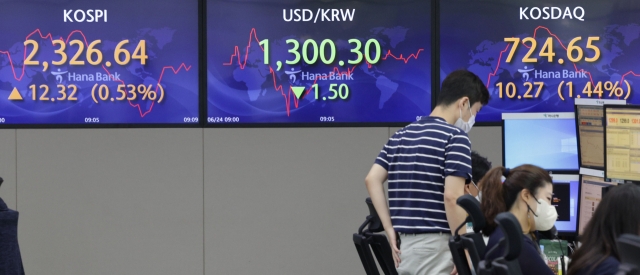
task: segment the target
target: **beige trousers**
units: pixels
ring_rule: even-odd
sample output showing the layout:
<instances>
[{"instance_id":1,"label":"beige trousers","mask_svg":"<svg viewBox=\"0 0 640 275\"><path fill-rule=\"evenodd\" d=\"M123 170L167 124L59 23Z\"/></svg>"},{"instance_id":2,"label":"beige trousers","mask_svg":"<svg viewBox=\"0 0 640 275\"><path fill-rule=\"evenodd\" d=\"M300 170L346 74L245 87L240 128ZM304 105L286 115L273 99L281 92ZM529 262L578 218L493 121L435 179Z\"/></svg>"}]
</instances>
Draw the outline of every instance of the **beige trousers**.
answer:
<instances>
[{"instance_id":1,"label":"beige trousers","mask_svg":"<svg viewBox=\"0 0 640 275\"><path fill-rule=\"evenodd\" d=\"M401 245L401 256L400 254L401 262L397 270L399 275L449 275L453 269L454 265L448 243L451 235L442 233L412 234L404 234L400 233Z\"/></svg>"}]
</instances>

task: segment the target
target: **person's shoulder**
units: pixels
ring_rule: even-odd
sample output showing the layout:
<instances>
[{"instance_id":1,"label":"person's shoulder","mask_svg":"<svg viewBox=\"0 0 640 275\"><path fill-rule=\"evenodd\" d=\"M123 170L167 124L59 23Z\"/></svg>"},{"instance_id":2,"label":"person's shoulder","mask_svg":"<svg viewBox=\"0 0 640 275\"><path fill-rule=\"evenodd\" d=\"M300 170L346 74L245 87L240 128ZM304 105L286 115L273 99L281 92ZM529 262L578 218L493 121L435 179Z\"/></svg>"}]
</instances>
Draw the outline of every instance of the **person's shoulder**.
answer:
<instances>
[{"instance_id":1,"label":"person's shoulder","mask_svg":"<svg viewBox=\"0 0 640 275\"><path fill-rule=\"evenodd\" d=\"M413 122L400 131L407 129L429 129L438 130L438 132L451 136L463 136L468 137L467 133L455 126L448 123L443 119L438 117L427 117L417 121Z\"/></svg>"},{"instance_id":2,"label":"person's shoulder","mask_svg":"<svg viewBox=\"0 0 640 275\"><path fill-rule=\"evenodd\" d=\"M406 136L413 136L417 135L422 136L434 136L439 138L443 138L445 136L449 138L453 136L465 132L454 126L449 124L441 118L426 117L419 120L411 123L402 128L395 132L393 136L399 137Z\"/></svg>"},{"instance_id":3,"label":"person's shoulder","mask_svg":"<svg viewBox=\"0 0 640 275\"><path fill-rule=\"evenodd\" d=\"M492 233L490 234L488 238L487 247L496 245L504 236L503 232L502 231L499 227L496 227Z\"/></svg>"},{"instance_id":4,"label":"person's shoulder","mask_svg":"<svg viewBox=\"0 0 640 275\"><path fill-rule=\"evenodd\" d=\"M615 257L611 256L609 256L601 263L597 266L593 273L594 274L617 274L617 272L619 268L620 263Z\"/></svg>"}]
</instances>

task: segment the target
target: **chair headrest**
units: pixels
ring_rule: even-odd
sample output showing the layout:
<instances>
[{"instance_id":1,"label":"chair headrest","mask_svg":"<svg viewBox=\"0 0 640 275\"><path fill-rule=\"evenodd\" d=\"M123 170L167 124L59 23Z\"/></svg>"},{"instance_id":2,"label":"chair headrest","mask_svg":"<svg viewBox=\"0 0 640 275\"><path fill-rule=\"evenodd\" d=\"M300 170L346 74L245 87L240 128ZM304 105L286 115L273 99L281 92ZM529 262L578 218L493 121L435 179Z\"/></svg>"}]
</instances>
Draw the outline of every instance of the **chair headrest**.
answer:
<instances>
[{"instance_id":1,"label":"chair headrest","mask_svg":"<svg viewBox=\"0 0 640 275\"><path fill-rule=\"evenodd\" d=\"M366 200L365 200L370 212L369 217L371 218L370 221L368 228L369 231L375 233L384 231L384 228L374 206L373 206L371 198L367 197Z\"/></svg>"},{"instance_id":2,"label":"chair headrest","mask_svg":"<svg viewBox=\"0 0 640 275\"><path fill-rule=\"evenodd\" d=\"M618 248L620 254L621 262L624 263L631 264L639 268L640 268L640 259L636 256L640 254L640 236L633 235L629 234L624 234L618 238L617 242Z\"/></svg>"},{"instance_id":3,"label":"chair headrest","mask_svg":"<svg viewBox=\"0 0 640 275\"><path fill-rule=\"evenodd\" d=\"M473 224L473 228L474 232L478 233L484 228L486 224L486 220L481 210L479 201L471 195L467 194L462 196L457 199L457 204L463 208L469 215L471 219Z\"/></svg>"},{"instance_id":4,"label":"chair headrest","mask_svg":"<svg viewBox=\"0 0 640 275\"><path fill-rule=\"evenodd\" d=\"M502 230L504 234L504 241L505 253L503 256L506 261L510 261L514 260L518 258L520 254L522 245L522 236L523 232L519 223L515 216L509 212L504 212L497 215L495 219L496 222Z\"/></svg>"}]
</instances>

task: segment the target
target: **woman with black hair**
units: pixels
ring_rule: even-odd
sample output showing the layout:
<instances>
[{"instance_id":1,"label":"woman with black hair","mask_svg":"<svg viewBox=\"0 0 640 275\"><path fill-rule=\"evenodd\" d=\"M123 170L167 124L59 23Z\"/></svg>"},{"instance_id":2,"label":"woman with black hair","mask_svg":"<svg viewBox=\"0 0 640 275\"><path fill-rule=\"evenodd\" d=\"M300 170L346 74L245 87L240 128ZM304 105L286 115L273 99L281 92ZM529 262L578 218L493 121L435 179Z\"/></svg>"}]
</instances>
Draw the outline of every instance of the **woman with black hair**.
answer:
<instances>
[{"instance_id":1,"label":"woman with black hair","mask_svg":"<svg viewBox=\"0 0 640 275\"><path fill-rule=\"evenodd\" d=\"M483 234L490 237L485 251L489 251L485 257L486 261L491 261L500 256L504 253L504 248L499 243L504 234L494 221L498 214L509 211L517 218L523 231L523 246L518 260L523 275L554 275L551 270L542 258L539 247L534 240L533 232L537 230L544 231L552 228L557 218L557 213L551 203L553 189L552 180L549 173L537 166L529 165L521 165L511 170L501 167L492 168L479 183L482 194L481 205L482 211L488 223L483 230ZM503 183L502 179L503 175L505 179Z\"/></svg>"},{"instance_id":2,"label":"woman with black hair","mask_svg":"<svg viewBox=\"0 0 640 275\"><path fill-rule=\"evenodd\" d=\"M602 275L617 274L620 262L620 257L617 246L616 241L622 234L633 234L640 235L640 211L638 211L638 203L640 200L640 186L632 184L625 184L611 189L605 196L596 209L591 219L585 227L585 231L581 238L582 245L576 251L573 255L568 271L568 275L588 275L592 274Z\"/></svg>"}]
</instances>

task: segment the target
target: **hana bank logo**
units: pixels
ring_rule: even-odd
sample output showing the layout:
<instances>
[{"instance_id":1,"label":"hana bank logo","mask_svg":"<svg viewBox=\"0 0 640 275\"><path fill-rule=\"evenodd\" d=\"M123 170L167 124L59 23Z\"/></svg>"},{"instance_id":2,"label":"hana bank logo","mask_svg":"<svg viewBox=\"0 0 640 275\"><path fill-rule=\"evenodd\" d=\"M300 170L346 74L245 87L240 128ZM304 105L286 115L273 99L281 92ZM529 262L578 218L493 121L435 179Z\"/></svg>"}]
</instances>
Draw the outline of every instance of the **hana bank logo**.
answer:
<instances>
[{"instance_id":1,"label":"hana bank logo","mask_svg":"<svg viewBox=\"0 0 640 275\"><path fill-rule=\"evenodd\" d=\"M56 80L59 84L62 84L63 80L63 75L68 73L68 71L61 71L60 67L59 69L58 67L57 71L52 71L51 74L55 76Z\"/></svg>"},{"instance_id":2,"label":"hana bank logo","mask_svg":"<svg viewBox=\"0 0 640 275\"><path fill-rule=\"evenodd\" d=\"M286 74L289 75L289 79L291 84L295 84L297 80L297 78L296 74L300 73L301 71L302 70L297 70L297 71L293 68L292 67L290 71L285 71Z\"/></svg>"},{"instance_id":3,"label":"hana bank logo","mask_svg":"<svg viewBox=\"0 0 640 275\"><path fill-rule=\"evenodd\" d=\"M518 69L518 73L519 71L522 75L522 78L524 82L528 82L530 79L530 75L528 74L534 70L534 68L528 69L528 66L526 66L522 69Z\"/></svg>"}]
</instances>

